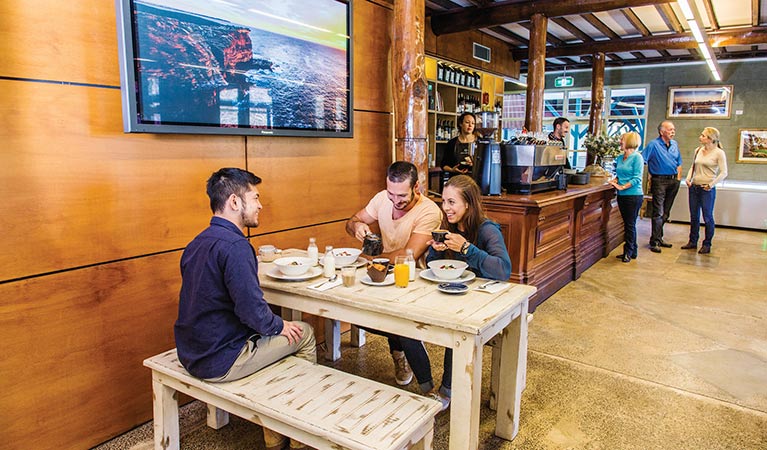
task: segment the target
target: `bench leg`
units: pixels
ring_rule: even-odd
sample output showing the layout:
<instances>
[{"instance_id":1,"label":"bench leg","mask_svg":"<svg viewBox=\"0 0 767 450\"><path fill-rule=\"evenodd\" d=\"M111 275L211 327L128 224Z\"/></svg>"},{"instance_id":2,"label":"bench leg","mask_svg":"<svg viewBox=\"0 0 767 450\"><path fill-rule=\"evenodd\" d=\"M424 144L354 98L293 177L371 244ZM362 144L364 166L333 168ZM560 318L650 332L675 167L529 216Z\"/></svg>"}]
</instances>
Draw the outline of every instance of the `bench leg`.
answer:
<instances>
[{"instance_id":1,"label":"bench leg","mask_svg":"<svg viewBox=\"0 0 767 450\"><path fill-rule=\"evenodd\" d=\"M179 450L180 446L179 439L179 419L178 412L177 391L165 385L153 374L153 409L154 419L153 423L154 439L154 446L155 450Z\"/></svg>"},{"instance_id":2,"label":"bench leg","mask_svg":"<svg viewBox=\"0 0 767 450\"><path fill-rule=\"evenodd\" d=\"M207 426L217 430L225 426L229 423L229 416L228 412L218 408L211 404L207 404Z\"/></svg>"},{"instance_id":3,"label":"bench leg","mask_svg":"<svg viewBox=\"0 0 767 450\"><path fill-rule=\"evenodd\" d=\"M364 329L360 329L358 326L351 324L351 346L358 348L364 346L366 342L366 332Z\"/></svg>"},{"instance_id":4,"label":"bench leg","mask_svg":"<svg viewBox=\"0 0 767 450\"><path fill-rule=\"evenodd\" d=\"M325 359L329 361L335 361L341 358L340 344L341 340L340 335L340 322L337 320L325 319L325 330L324 330L326 350Z\"/></svg>"}]
</instances>

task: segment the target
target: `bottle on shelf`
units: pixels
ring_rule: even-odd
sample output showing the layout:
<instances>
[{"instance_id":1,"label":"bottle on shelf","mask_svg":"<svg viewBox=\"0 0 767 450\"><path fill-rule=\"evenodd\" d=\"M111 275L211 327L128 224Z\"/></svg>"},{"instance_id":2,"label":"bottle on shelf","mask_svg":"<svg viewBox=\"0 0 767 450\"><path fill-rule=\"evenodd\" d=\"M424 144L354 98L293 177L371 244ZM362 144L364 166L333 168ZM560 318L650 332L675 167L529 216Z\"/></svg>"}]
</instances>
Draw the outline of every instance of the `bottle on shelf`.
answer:
<instances>
[{"instance_id":1,"label":"bottle on shelf","mask_svg":"<svg viewBox=\"0 0 767 450\"><path fill-rule=\"evenodd\" d=\"M444 79L444 65L440 62L438 62L437 65L437 80L439 81L443 81Z\"/></svg>"},{"instance_id":2,"label":"bottle on shelf","mask_svg":"<svg viewBox=\"0 0 767 450\"><path fill-rule=\"evenodd\" d=\"M415 281L416 263L414 257L413 249L406 249L406 256L405 260L409 268L409 281Z\"/></svg>"},{"instance_id":3,"label":"bottle on shelf","mask_svg":"<svg viewBox=\"0 0 767 450\"><path fill-rule=\"evenodd\" d=\"M314 237L310 237L312 238L309 238L309 244L307 248L307 257L311 259L314 262L311 264L316 265L318 262L318 248L316 244L316 240Z\"/></svg>"},{"instance_id":4,"label":"bottle on shelf","mask_svg":"<svg viewBox=\"0 0 767 450\"><path fill-rule=\"evenodd\" d=\"M335 275L335 258L333 252L333 246L326 246L323 261L323 276L329 278Z\"/></svg>"}]
</instances>

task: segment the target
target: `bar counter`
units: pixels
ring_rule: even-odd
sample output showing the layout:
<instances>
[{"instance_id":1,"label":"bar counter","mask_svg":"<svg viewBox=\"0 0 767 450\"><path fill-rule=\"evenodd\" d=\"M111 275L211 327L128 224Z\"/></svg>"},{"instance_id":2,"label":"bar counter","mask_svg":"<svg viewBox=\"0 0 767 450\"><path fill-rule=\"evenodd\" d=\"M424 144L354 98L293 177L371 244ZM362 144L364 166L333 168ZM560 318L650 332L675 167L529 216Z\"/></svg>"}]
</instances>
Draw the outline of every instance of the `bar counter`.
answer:
<instances>
[{"instance_id":1,"label":"bar counter","mask_svg":"<svg viewBox=\"0 0 767 450\"><path fill-rule=\"evenodd\" d=\"M511 282L537 286L538 291L530 298L529 311L533 312L537 306L571 281L578 279L584 271L623 242L623 224L617 204L615 189L606 183L606 178L600 177L585 185L569 185L566 191L559 190L525 195L511 194L483 197L483 205L488 216L500 224L512 263Z\"/></svg>"}]
</instances>

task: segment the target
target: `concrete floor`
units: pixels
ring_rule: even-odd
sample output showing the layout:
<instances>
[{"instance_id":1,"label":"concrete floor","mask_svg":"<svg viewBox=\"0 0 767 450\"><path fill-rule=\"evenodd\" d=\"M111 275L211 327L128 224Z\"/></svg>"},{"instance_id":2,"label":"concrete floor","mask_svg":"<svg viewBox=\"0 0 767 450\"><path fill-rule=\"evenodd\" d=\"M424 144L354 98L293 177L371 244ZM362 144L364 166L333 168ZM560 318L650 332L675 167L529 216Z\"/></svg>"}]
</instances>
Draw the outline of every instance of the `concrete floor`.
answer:
<instances>
[{"instance_id":1,"label":"concrete floor","mask_svg":"<svg viewBox=\"0 0 767 450\"><path fill-rule=\"evenodd\" d=\"M530 324L527 387L523 396L519 436L511 443L493 436L495 413L486 408L489 376L484 377L480 437L480 449L767 449L767 232L717 229L710 256L678 248L687 241L688 224L667 224L666 240L675 246L655 255L646 248L649 232L649 219L639 220L640 258L626 265L615 258L618 248L540 306ZM205 427L203 406L196 402L182 408L182 449L263 449L260 427L233 417L231 425L217 431ZM359 350L348 346L348 335L344 337L343 357L335 367L393 385L392 367L384 339L369 335L368 344ZM151 422L96 448L100 449L152 449ZM435 431L435 449L447 449L448 414L439 415ZM440 378L442 350L429 345L436 381ZM484 352L485 372L489 374L489 351ZM417 392L416 382L406 388Z\"/></svg>"}]
</instances>

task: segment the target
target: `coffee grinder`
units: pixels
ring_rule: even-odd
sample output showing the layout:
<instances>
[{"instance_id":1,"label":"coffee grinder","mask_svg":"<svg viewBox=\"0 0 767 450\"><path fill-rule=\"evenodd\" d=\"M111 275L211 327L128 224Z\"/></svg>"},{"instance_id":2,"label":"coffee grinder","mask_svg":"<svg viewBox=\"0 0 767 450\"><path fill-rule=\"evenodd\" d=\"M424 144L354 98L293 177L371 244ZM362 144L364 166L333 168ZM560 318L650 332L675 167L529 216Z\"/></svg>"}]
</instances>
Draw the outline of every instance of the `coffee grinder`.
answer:
<instances>
[{"instance_id":1,"label":"coffee grinder","mask_svg":"<svg viewBox=\"0 0 767 450\"><path fill-rule=\"evenodd\" d=\"M478 124L475 129L481 136L478 141L475 151L475 159L472 173L475 180L480 188L482 195L501 195L502 177L502 171L501 152L500 145L494 139L494 134L498 126L498 113L494 111L483 111L478 114Z\"/></svg>"}]
</instances>

